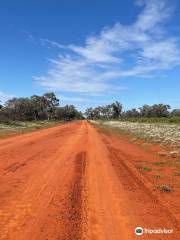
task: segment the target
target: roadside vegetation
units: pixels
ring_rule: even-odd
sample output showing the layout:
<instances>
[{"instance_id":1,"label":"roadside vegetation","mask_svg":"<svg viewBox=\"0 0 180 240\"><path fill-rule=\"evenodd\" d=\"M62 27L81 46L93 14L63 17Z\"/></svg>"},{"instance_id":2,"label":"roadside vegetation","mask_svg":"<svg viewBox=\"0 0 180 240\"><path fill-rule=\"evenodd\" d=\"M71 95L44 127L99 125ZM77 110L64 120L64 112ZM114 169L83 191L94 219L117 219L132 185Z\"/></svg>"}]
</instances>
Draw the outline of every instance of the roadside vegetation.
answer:
<instances>
[{"instance_id":1,"label":"roadside vegetation","mask_svg":"<svg viewBox=\"0 0 180 240\"><path fill-rule=\"evenodd\" d=\"M125 132L125 133L130 132L136 136L135 140L141 138L145 139L149 141L165 145L171 145L176 147L180 147L180 109L175 109L170 111L171 107L169 105L159 104L155 104L151 106L147 105L134 109L122 112L123 108L122 104L117 101L109 105L96 107L97 108L90 108L86 110L85 114L87 118L91 120L105 128L114 128L116 132L122 133Z\"/></svg>"},{"instance_id":2,"label":"roadside vegetation","mask_svg":"<svg viewBox=\"0 0 180 240\"><path fill-rule=\"evenodd\" d=\"M3 104L0 104L0 137L5 136L10 134L19 133L30 131L42 128L47 127L53 126L62 122L69 121L77 119L82 119L83 117L81 112L77 111L73 105L68 105L61 107L59 104L59 100L53 92L49 92L41 96L35 95L30 97L20 98L14 98L10 99Z\"/></svg>"},{"instance_id":3,"label":"roadside vegetation","mask_svg":"<svg viewBox=\"0 0 180 240\"><path fill-rule=\"evenodd\" d=\"M171 110L170 105L157 104L150 106L148 105L135 109L124 111L122 105L118 102L105 106L94 108L95 109L90 108L86 110L86 117L106 134L115 133L131 143L140 144L145 151L151 151L151 148L157 144L157 150L152 150L155 158L154 160L147 161L143 159L135 160L134 165L136 169L153 183L154 188L160 192L173 193L179 189L179 184L177 180L180 175L179 171L180 165L180 109Z\"/></svg>"},{"instance_id":4,"label":"roadside vegetation","mask_svg":"<svg viewBox=\"0 0 180 240\"><path fill-rule=\"evenodd\" d=\"M151 142L156 143L163 145L173 146L176 147L180 147L180 125L178 124L157 123L146 123L132 122L126 121L128 122L122 121L112 120L110 121L95 121L95 124L96 123L107 128L114 128L115 131L134 134L136 136L131 140L134 141L134 142L141 138Z\"/></svg>"},{"instance_id":5,"label":"roadside vegetation","mask_svg":"<svg viewBox=\"0 0 180 240\"><path fill-rule=\"evenodd\" d=\"M45 128L54 126L61 123L59 122L61 121L32 121L24 122L20 121L22 122L11 122L11 124L0 123L0 136L1 138L4 137L11 135L13 135L19 133L23 133L30 132L36 130ZM63 124L63 121L62 122Z\"/></svg>"},{"instance_id":6,"label":"roadside vegetation","mask_svg":"<svg viewBox=\"0 0 180 240\"><path fill-rule=\"evenodd\" d=\"M90 108L86 109L85 114L87 118L87 119L100 120L117 120L125 122L130 121L130 122L159 123L180 123L180 109L175 109L171 111L170 112L171 108L169 105L161 104L155 104L151 106L147 105L145 105L136 109L134 108L130 110L125 111L121 111L123 110L123 108L122 104L117 101L113 103L105 106L99 106L95 108Z\"/></svg>"},{"instance_id":7,"label":"roadside vegetation","mask_svg":"<svg viewBox=\"0 0 180 240\"><path fill-rule=\"evenodd\" d=\"M76 110L76 108L72 105L68 105L61 107L59 104L59 100L53 92L48 92L50 93L46 93L42 96L34 95L28 98L29 97L21 98L14 98L10 99L7 101L2 105L0 105L0 123L11 124L13 124L17 122L34 121L46 121L44 120L51 121L67 121L77 119L81 119L82 117L82 113Z\"/></svg>"}]
</instances>

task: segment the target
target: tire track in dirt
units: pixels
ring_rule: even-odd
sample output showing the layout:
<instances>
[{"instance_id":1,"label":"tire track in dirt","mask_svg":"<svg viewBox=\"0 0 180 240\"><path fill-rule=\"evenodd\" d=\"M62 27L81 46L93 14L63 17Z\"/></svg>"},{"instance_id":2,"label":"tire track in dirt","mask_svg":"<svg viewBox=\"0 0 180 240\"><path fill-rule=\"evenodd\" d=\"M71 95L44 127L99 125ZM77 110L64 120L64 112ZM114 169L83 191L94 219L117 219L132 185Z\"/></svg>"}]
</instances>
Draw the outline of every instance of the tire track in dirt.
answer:
<instances>
[{"instance_id":1,"label":"tire track in dirt","mask_svg":"<svg viewBox=\"0 0 180 240\"><path fill-rule=\"evenodd\" d=\"M13 150L15 147L16 146L26 145L26 144L30 146L31 145L35 144L40 141L43 141L47 140L47 141L53 137L65 136L69 133L72 133L72 128L71 130L72 123L67 123L62 125L48 128L37 130L35 132L18 134L4 139L0 139L0 151L7 148L9 149L12 147Z\"/></svg>"},{"instance_id":2,"label":"tire track in dirt","mask_svg":"<svg viewBox=\"0 0 180 240\"><path fill-rule=\"evenodd\" d=\"M132 155L128 151L121 149L123 148L118 148L118 144L114 142L114 139L112 139L108 136L101 134L102 140L106 145L108 150L110 159L113 167L118 176L120 181L127 193L127 196L130 192L130 197L136 199L135 203L136 203L138 207L138 201L143 203L144 208L141 208L141 213L143 220L141 226L147 226L152 228L165 227L168 229L174 229L174 234L169 236L155 236L155 239L177 239L180 233L179 231L180 227L180 223L179 219L177 219L175 214L169 208L163 198L163 193L158 194L157 190L152 183L141 174L132 163ZM152 218L152 220L148 222L148 218ZM143 214L143 211L149 215L147 218L147 214ZM142 210L146 209L146 211Z\"/></svg>"},{"instance_id":3,"label":"tire track in dirt","mask_svg":"<svg viewBox=\"0 0 180 240\"><path fill-rule=\"evenodd\" d=\"M39 225L41 225L40 230L37 231L33 239L49 239L47 240L53 239L70 240L68 239L78 240L82 239L83 227L85 216L83 209L84 209L84 177L86 165L86 152L82 151L77 153L75 157L71 157L70 162L72 163L67 170L63 178L64 182L57 186L51 199L46 209L48 209Z\"/></svg>"},{"instance_id":4,"label":"tire track in dirt","mask_svg":"<svg viewBox=\"0 0 180 240\"><path fill-rule=\"evenodd\" d=\"M149 182L137 171L131 163L132 157L123 144L121 146L110 137L104 135L86 121L78 121L80 122L71 123L21 136L13 137L7 140L0 141L0 237L1 240L133 240L140 239L133 233L136 226L148 227L164 227L177 229L177 220L171 213L172 207L165 208L162 201L157 196ZM153 235L154 239L161 240L178 240L179 235L176 231L172 236ZM147 239L152 240L152 235L148 236L141 236L142 240Z\"/></svg>"},{"instance_id":5,"label":"tire track in dirt","mask_svg":"<svg viewBox=\"0 0 180 240\"><path fill-rule=\"evenodd\" d=\"M147 200L152 202L152 204L157 205L158 205L158 210L162 211L161 212L162 217L163 216L165 215L170 221L174 226L178 229L179 225L178 221L174 215L167 209L163 203L162 199L160 200L157 195L153 192L154 188L154 186L148 181L137 171L135 167L134 167L129 163L128 162L127 157L125 154L111 146L108 146L109 154L112 164L115 170L120 178L121 183L129 190L135 192L138 190L136 189L140 190L146 194Z\"/></svg>"},{"instance_id":6,"label":"tire track in dirt","mask_svg":"<svg viewBox=\"0 0 180 240\"><path fill-rule=\"evenodd\" d=\"M45 239L59 239L59 235L66 236L66 228L63 232L63 229L57 230L58 226L62 225L60 222L60 216L58 213L64 209L63 202L66 203L69 196L70 183L72 183L75 170L75 162L74 157L82 148L81 144L85 145L86 133L85 129L86 127L83 123L75 124L68 125L69 129L69 134L63 135L56 132L59 135L53 140L49 139L49 143L48 148L44 144L43 139L41 139L41 144L44 149L44 154L39 159L38 153L35 157L34 161L28 161L26 167L17 169L19 171L10 171L8 174L0 176L0 181L9 188L8 192L10 192L13 187L10 183L12 178L14 180L24 177L22 190L20 185L17 186L16 192L7 199L8 193L4 191L0 207L0 226L0 239L16 239L20 240ZM19 151L18 157L20 164L29 159ZM52 220L54 217L53 226L47 226L48 220ZM21 148L27 149L28 143L26 142ZM64 144L59 149L59 144L57 144L57 140ZM53 204L54 198L58 203L58 207ZM1 157L6 156L5 148ZM55 143L57 151L51 150L53 148ZM35 145L36 149L38 149L39 141ZM50 153L46 153L46 149L51 149ZM11 151L14 151L13 144L11 144ZM43 234L43 224L46 226L45 230ZM13 159L8 160L9 163L15 160ZM56 130L61 130L62 126L61 126ZM51 210L53 210L53 214L51 217ZM7 165L6 160L3 164ZM65 220L68 216L64 215ZM29 174L25 174L27 170ZM74 131L76 135L72 134Z\"/></svg>"},{"instance_id":7,"label":"tire track in dirt","mask_svg":"<svg viewBox=\"0 0 180 240\"><path fill-rule=\"evenodd\" d=\"M89 166L88 175L89 206L88 211L89 218L88 225L90 239L103 240L132 240L139 239L139 236L135 236L134 229L139 226L152 229L165 228L174 230L173 234L166 235L162 234L154 235L148 235L144 234L141 238L142 239L174 240L179 239L179 220L171 213L171 209L167 206L166 206L162 200L158 198L157 193L149 182L145 181L144 177L130 164L130 157L129 153L125 147L119 145L118 149L118 142L112 141L111 137L105 135L92 126L89 126L89 133L90 137L88 145L88 162Z\"/></svg>"},{"instance_id":8,"label":"tire track in dirt","mask_svg":"<svg viewBox=\"0 0 180 240\"><path fill-rule=\"evenodd\" d=\"M75 173L71 183L67 198L68 198L66 210L68 211L64 214L62 214L62 216L66 215L67 216L67 220L69 220L64 223L66 229L65 233L67 235L62 237L62 240L70 240L68 239L78 240L82 239L83 231L82 233L83 228L83 224L84 222L85 216L83 212L84 204L84 178L86 166L86 152L80 152L76 155L75 160Z\"/></svg>"},{"instance_id":9,"label":"tire track in dirt","mask_svg":"<svg viewBox=\"0 0 180 240\"><path fill-rule=\"evenodd\" d=\"M129 234L126 228L127 219L123 215L121 208L120 199L123 198L119 196L119 187L117 183L118 180L115 174L110 160L108 156L108 152L106 147L102 141L98 132L90 125L88 125L88 130L89 136L88 141L87 158L88 166L86 174L88 202L87 211L88 211L87 226L87 239L94 240L117 240L121 239L125 240L129 240Z\"/></svg>"}]
</instances>

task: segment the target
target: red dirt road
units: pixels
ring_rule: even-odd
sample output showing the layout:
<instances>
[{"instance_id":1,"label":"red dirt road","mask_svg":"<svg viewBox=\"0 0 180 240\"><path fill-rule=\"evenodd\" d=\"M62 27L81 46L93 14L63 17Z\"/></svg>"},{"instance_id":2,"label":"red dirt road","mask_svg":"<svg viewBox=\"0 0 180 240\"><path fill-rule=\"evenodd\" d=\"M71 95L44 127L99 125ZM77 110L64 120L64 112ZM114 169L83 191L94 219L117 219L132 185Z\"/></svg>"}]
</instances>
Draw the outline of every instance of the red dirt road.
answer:
<instances>
[{"instance_id":1,"label":"red dirt road","mask_svg":"<svg viewBox=\"0 0 180 240\"><path fill-rule=\"evenodd\" d=\"M159 193L153 189L152 183L145 178L134 166L133 161L140 157L153 158L153 156L137 146L106 136L87 122L82 120L81 122L70 123L59 126L9 138L0 140L0 239L17 240L105 240L164 239L178 240L180 235L178 233L178 207L168 200L173 198L166 198L167 194L173 195L175 193ZM144 234L140 236L135 236L134 229L138 226L151 229L165 228L174 230L172 234Z\"/></svg>"}]
</instances>

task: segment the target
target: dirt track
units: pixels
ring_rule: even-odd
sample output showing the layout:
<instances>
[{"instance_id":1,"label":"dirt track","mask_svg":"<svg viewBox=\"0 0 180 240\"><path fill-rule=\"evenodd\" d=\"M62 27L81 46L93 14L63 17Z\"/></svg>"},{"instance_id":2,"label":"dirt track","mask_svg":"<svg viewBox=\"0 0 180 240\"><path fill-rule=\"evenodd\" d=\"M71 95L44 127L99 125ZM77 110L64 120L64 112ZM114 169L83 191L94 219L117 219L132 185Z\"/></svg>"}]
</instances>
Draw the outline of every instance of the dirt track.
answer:
<instances>
[{"instance_id":1,"label":"dirt track","mask_svg":"<svg viewBox=\"0 0 180 240\"><path fill-rule=\"evenodd\" d=\"M133 159L137 159L140 155L150 159L152 154L144 152L136 146L120 142L115 139L106 136L85 121L72 123L30 133L0 140L0 239L23 240L76 240L80 239L91 240L118 240L151 239L179 240L178 221L175 207L162 196L152 189L151 183L133 166ZM173 234L145 234L141 236L135 236L134 229L138 226L149 228L166 228L175 230Z\"/></svg>"}]
</instances>

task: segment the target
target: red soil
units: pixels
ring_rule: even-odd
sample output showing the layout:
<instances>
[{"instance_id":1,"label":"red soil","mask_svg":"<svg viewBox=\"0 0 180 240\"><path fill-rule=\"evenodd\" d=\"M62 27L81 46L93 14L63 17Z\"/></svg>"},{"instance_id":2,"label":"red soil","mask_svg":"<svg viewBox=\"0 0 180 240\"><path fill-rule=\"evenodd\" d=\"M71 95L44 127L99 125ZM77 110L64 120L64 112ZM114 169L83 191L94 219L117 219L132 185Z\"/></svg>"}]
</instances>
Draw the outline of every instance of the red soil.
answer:
<instances>
[{"instance_id":1,"label":"red soil","mask_svg":"<svg viewBox=\"0 0 180 240\"><path fill-rule=\"evenodd\" d=\"M149 163L160 160L154 153L120 138L105 135L85 121L81 121L38 131L31 133L0 140L0 239L21 240L76 240L80 239L99 240L116 240L153 239L178 240L180 235L178 233L180 219L179 214L178 202L180 198L178 188L174 192L162 193L156 188L150 174L141 172L136 166L139 161L145 160ZM147 228L164 228L173 229L173 234L144 234L140 237L133 234L136 226Z\"/></svg>"}]
</instances>

